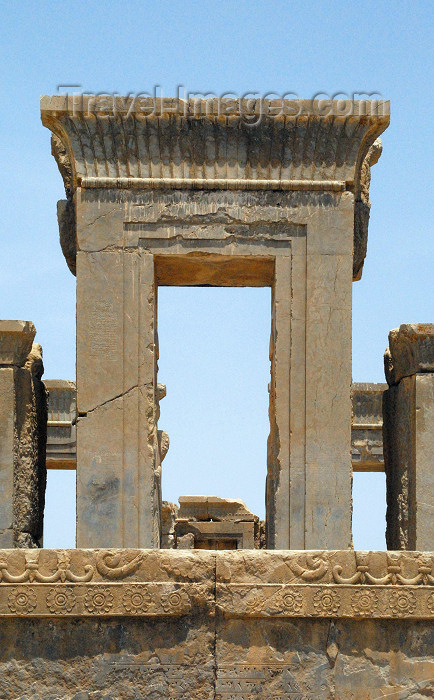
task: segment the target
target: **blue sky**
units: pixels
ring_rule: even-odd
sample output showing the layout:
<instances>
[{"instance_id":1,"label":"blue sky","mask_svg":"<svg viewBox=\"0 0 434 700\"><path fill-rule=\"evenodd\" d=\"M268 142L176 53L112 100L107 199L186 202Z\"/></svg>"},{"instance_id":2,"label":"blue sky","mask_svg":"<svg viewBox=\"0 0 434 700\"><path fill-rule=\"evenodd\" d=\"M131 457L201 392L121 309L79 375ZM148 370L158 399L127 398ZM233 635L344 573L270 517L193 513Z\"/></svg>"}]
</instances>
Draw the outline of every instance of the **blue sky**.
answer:
<instances>
[{"instance_id":1,"label":"blue sky","mask_svg":"<svg viewBox=\"0 0 434 700\"><path fill-rule=\"evenodd\" d=\"M341 2L214 1L152 2L75 1L3 3L0 42L2 57L0 127L1 155L1 318L33 319L44 351L45 378L75 378L75 280L65 265L58 242L56 201L63 196L62 182L50 152L50 133L39 123L39 95L56 93L58 84L78 84L86 91L132 92L151 91L157 83L168 97L182 84L188 92L291 92L306 98L321 93L376 92L391 100L391 125L383 136L384 153L372 173L371 197L372 207L367 258L362 280L353 285L353 377L355 381L383 381L382 358L389 330L403 322L433 320L433 252L432 217L433 7L430 2ZM250 507L263 515L263 488L267 411L269 308L268 290L162 290L160 297L160 380L167 384L167 397L162 404L161 427L168 429L173 444L164 464L164 495L172 499L188 491L243 498ZM372 548L384 546L384 484L382 475L355 477L355 545ZM72 545L74 474L50 475L46 545Z\"/></svg>"}]
</instances>

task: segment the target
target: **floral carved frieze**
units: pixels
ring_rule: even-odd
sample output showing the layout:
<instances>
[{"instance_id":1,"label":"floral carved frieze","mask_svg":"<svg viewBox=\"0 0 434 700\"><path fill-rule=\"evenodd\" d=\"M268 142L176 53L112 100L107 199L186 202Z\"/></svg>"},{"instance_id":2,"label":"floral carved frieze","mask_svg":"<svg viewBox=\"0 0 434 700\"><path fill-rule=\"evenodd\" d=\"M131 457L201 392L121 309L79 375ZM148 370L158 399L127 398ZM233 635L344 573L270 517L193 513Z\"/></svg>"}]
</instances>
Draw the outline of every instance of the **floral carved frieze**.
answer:
<instances>
[{"instance_id":1,"label":"floral carved frieze","mask_svg":"<svg viewBox=\"0 0 434 700\"><path fill-rule=\"evenodd\" d=\"M227 617L307 617L352 618L368 617L373 618L404 618L427 619L434 618L434 587L334 585L279 585L267 584L252 586L241 584L222 584L217 586L216 598L218 611Z\"/></svg>"},{"instance_id":2,"label":"floral carved frieze","mask_svg":"<svg viewBox=\"0 0 434 700\"><path fill-rule=\"evenodd\" d=\"M120 584L58 585L52 586L45 584L34 586L28 584L6 585L0 589L0 616L34 616L43 617L52 615L57 616L155 616L181 616L191 613L194 596L186 584L158 583L128 585Z\"/></svg>"},{"instance_id":3,"label":"floral carved frieze","mask_svg":"<svg viewBox=\"0 0 434 700\"><path fill-rule=\"evenodd\" d=\"M210 617L216 613L230 617L352 617L428 619L434 617L434 557L432 553L408 552L359 552L347 551L281 552L245 550L223 552L160 550L33 550L0 550L0 616L180 616L206 612Z\"/></svg>"}]
</instances>

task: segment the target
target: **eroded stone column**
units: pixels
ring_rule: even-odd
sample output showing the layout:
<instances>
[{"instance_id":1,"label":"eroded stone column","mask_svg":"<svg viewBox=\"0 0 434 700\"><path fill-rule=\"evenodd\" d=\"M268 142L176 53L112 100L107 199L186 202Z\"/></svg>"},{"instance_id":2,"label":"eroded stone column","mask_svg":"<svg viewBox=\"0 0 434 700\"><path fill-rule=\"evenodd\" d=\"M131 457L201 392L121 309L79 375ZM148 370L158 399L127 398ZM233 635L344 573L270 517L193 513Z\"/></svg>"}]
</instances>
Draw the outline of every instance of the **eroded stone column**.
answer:
<instances>
[{"instance_id":1,"label":"eroded stone column","mask_svg":"<svg viewBox=\"0 0 434 700\"><path fill-rule=\"evenodd\" d=\"M47 394L41 379L43 373L42 350L39 344L32 344L36 332L33 323L26 321L0 321L0 546L6 548L19 547L30 548L40 546L42 536L46 478L45 456L47 413Z\"/></svg>"},{"instance_id":2,"label":"eroded stone column","mask_svg":"<svg viewBox=\"0 0 434 700\"><path fill-rule=\"evenodd\" d=\"M387 524L386 537L388 549L421 550L432 550L434 542L434 393L434 324L405 324L389 333L389 347L385 355L385 370L389 388L383 395L383 417L384 455L387 483Z\"/></svg>"}]
</instances>

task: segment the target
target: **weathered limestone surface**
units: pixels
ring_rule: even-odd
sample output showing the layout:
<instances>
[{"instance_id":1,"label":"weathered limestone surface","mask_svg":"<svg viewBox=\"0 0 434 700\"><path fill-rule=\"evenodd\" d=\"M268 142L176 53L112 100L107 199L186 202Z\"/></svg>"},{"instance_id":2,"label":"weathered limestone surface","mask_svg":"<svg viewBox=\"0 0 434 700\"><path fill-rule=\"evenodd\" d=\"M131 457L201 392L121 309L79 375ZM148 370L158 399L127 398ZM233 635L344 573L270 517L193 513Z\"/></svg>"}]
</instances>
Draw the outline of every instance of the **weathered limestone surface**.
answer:
<instances>
[{"instance_id":1,"label":"weathered limestone surface","mask_svg":"<svg viewBox=\"0 0 434 700\"><path fill-rule=\"evenodd\" d=\"M229 697L235 700L262 700L266 698L313 700L349 699L354 700L376 700L385 697L395 700L406 697L415 700L424 700L434 694L432 647L432 626L423 622L384 620L379 621L353 620L336 621L312 619L281 620L272 618L264 620L231 619L218 625L218 632L216 649L217 667L216 698L222 700Z\"/></svg>"},{"instance_id":2,"label":"weathered limestone surface","mask_svg":"<svg viewBox=\"0 0 434 700\"><path fill-rule=\"evenodd\" d=\"M389 334L389 346L385 354L385 366L386 380L390 386L396 384L403 378L419 373L434 372L434 323L414 324L402 324L399 329L392 329Z\"/></svg>"},{"instance_id":3,"label":"weathered limestone surface","mask_svg":"<svg viewBox=\"0 0 434 700\"><path fill-rule=\"evenodd\" d=\"M387 481L387 544L390 549L431 549L434 541L434 474L433 470L434 450L434 373L430 374L418 374L404 378L395 386L390 387L384 394L384 450Z\"/></svg>"},{"instance_id":4,"label":"weathered limestone surface","mask_svg":"<svg viewBox=\"0 0 434 700\"><path fill-rule=\"evenodd\" d=\"M44 380L44 384L48 392L47 451L47 468L58 469L76 469L76 422L77 418L76 405L76 382L65 380Z\"/></svg>"},{"instance_id":5,"label":"weathered limestone surface","mask_svg":"<svg viewBox=\"0 0 434 700\"><path fill-rule=\"evenodd\" d=\"M255 549L265 546L265 538L264 523L259 523L259 517L250 511L241 499L227 499L211 496L180 496L179 501L180 505L174 525L174 531L175 539L172 546L177 547L179 542L183 548L226 550L239 549Z\"/></svg>"},{"instance_id":6,"label":"weathered limestone surface","mask_svg":"<svg viewBox=\"0 0 434 700\"><path fill-rule=\"evenodd\" d=\"M383 392L388 388L386 383L352 383L352 408L353 412L352 429L352 457L353 471L384 471L383 444L383 437L382 433L383 421L382 406Z\"/></svg>"},{"instance_id":7,"label":"weathered limestone surface","mask_svg":"<svg viewBox=\"0 0 434 700\"><path fill-rule=\"evenodd\" d=\"M28 354L31 352L33 340L36 334L36 330L33 323L28 321L8 320L1 320L0 323L0 366L9 366L22 367L26 361Z\"/></svg>"},{"instance_id":8,"label":"weathered limestone surface","mask_svg":"<svg viewBox=\"0 0 434 700\"><path fill-rule=\"evenodd\" d=\"M387 480L387 529L386 534L388 547L392 549L431 549L434 541L434 386L434 324L407 324L389 333L390 346L385 355L386 374L390 387L384 394L383 406L384 418L384 451Z\"/></svg>"},{"instance_id":9,"label":"weathered limestone surface","mask_svg":"<svg viewBox=\"0 0 434 700\"><path fill-rule=\"evenodd\" d=\"M158 410L156 368L158 349L155 306L154 257L136 248L125 255L121 250L90 253L79 252L77 256L77 404L78 412L77 435L77 545L146 546L160 547L160 463L157 428L157 414Z\"/></svg>"},{"instance_id":10,"label":"weathered limestone surface","mask_svg":"<svg viewBox=\"0 0 434 700\"><path fill-rule=\"evenodd\" d=\"M371 177L371 167L378 162L382 152L382 144L381 139L377 139L369 149L362 163L360 178L360 186L356 197L355 206L354 229L354 249L353 276L355 280L360 280L362 273L363 265L367 250L368 230L371 203L369 199L369 193Z\"/></svg>"},{"instance_id":11,"label":"weathered limestone surface","mask_svg":"<svg viewBox=\"0 0 434 700\"><path fill-rule=\"evenodd\" d=\"M273 287L269 447L267 488L267 547L272 548L350 547L351 543L351 281L360 276L367 228L359 235L356 203L368 198L370 167L378 156L374 142L389 123L388 103L349 103L344 115L338 103L331 103L325 115L317 102L299 101L297 117L286 102L280 115L271 100L253 129L242 116L249 103L235 101L224 115L215 101L191 101L180 112L175 100L163 101L153 113L146 101L115 100L113 114L98 101L42 97L42 122L54 133L53 148L75 216L66 216L66 206L60 208L68 265L75 253L77 280L77 424L78 546L160 546L162 434L158 432L157 354L157 285L199 284Z\"/></svg>"},{"instance_id":12,"label":"weathered limestone surface","mask_svg":"<svg viewBox=\"0 0 434 700\"><path fill-rule=\"evenodd\" d=\"M161 547L164 549L171 549L176 547L175 526L179 508L178 505L167 501L162 501L161 520L162 533L161 540Z\"/></svg>"},{"instance_id":13,"label":"weathered limestone surface","mask_svg":"<svg viewBox=\"0 0 434 700\"><path fill-rule=\"evenodd\" d=\"M154 698L261 700L268 697L316 700L351 697L357 700L406 697L421 700L433 694L434 553L409 552L353 552L349 551L277 552L205 552L138 550L5 550L0 552L0 697L27 700L67 698L77 700L132 700Z\"/></svg>"},{"instance_id":14,"label":"weathered limestone surface","mask_svg":"<svg viewBox=\"0 0 434 700\"><path fill-rule=\"evenodd\" d=\"M43 370L41 345L32 343L36 332L33 323L25 321L0 321L0 545L4 547L37 547L41 545L46 477L45 456L47 412L47 395L41 379Z\"/></svg>"},{"instance_id":15,"label":"weathered limestone surface","mask_svg":"<svg viewBox=\"0 0 434 700\"><path fill-rule=\"evenodd\" d=\"M258 517L252 513L241 499L228 499L212 496L180 496L179 501L180 507L178 513L179 518L203 521L218 521L225 520L234 522L245 521L257 521Z\"/></svg>"}]
</instances>

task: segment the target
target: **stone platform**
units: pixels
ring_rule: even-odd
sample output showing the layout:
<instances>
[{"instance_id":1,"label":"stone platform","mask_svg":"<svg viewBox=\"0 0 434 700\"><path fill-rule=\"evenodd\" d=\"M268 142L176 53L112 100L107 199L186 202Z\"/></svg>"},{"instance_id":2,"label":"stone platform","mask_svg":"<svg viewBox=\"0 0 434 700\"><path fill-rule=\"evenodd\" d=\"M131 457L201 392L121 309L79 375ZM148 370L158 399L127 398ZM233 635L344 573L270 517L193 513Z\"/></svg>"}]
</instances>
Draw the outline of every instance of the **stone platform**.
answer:
<instances>
[{"instance_id":1,"label":"stone platform","mask_svg":"<svg viewBox=\"0 0 434 700\"><path fill-rule=\"evenodd\" d=\"M432 621L434 617L434 553L327 551L232 551L228 552L143 550L1 550L0 559L0 698L94 700L159 698L259 700L270 698L328 699L427 698L434 694L434 674Z\"/></svg>"}]
</instances>

